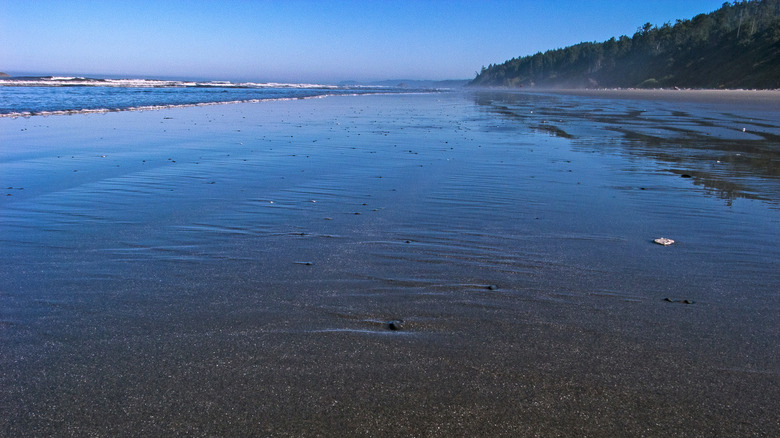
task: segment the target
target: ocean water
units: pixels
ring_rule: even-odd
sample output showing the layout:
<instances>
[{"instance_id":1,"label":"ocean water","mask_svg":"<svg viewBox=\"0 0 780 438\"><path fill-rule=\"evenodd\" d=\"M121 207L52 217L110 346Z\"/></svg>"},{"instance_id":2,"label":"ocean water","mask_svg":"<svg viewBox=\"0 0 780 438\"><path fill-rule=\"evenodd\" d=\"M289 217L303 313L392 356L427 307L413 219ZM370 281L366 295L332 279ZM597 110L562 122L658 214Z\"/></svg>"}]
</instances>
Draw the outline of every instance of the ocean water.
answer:
<instances>
[{"instance_id":1,"label":"ocean water","mask_svg":"<svg viewBox=\"0 0 780 438\"><path fill-rule=\"evenodd\" d=\"M35 77L27 78L0 79L0 117L105 112L139 109L158 109L174 107L228 103L255 102L271 100L308 98L331 95L355 95L385 93L396 93L432 90L411 90L407 88L393 87L340 86L312 84L252 83L170 81L143 79L99 79L68 77Z\"/></svg>"}]
</instances>

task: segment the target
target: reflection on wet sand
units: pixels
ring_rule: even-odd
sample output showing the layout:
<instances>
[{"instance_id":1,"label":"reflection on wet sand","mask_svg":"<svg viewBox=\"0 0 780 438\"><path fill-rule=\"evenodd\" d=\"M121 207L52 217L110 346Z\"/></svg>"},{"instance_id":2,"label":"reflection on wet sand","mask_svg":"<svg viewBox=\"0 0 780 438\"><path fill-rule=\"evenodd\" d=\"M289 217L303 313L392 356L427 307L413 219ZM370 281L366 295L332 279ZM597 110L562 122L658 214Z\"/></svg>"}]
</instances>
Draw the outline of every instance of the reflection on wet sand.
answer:
<instances>
[{"instance_id":1,"label":"reflection on wet sand","mask_svg":"<svg viewBox=\"0 0 780 438\"><path fill-rule=\"evenodd\" d=\"M690 175L694 184L729 202L737 198L759 199L776 205L778 201L775 195L780 191L780 94L773 92L663 92L594 90L564 92L476 92L473 96L476 103L491 113L517 121L532 130L574 140L575 147L609 154L619 145L618 153L650 158L667 167L663 170L676 174Z\"/></svg>"}]
</instances>

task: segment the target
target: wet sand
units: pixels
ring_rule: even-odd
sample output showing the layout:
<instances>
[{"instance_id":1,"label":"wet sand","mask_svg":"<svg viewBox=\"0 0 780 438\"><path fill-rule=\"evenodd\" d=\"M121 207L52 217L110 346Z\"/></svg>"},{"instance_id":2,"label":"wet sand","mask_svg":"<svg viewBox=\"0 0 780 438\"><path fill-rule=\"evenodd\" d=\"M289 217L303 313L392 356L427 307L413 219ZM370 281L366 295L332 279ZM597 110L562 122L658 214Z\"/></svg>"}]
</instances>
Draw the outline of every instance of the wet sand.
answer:
<instances>
[{"instance_id":1,"label":"wet sand","mask_svg":"<svg viewBox=\"0 0 780 438\"><path fill-rule=\"evenodd\" d=\"M687 104L692 103L704 103L720 105L732 103L743 109L747 107L762 106L769 111L775 110L780 99L780 90L723 90L701 89L580 89L540 90L526 89L523 93L532 93L536 92L587 97L594 97L618 99L645 100L675 102Z\"/></svg>"},{"instance_id":2,"label":"wet sand","mask_svg":"<svg viewBox=\"0 0 780 438\"><path fill-rule=\"evenodd\" d=\"M780 247L780 106L757 108L752 100L715 102L536 93L483 93L346 97L149 111L0 120L0 328L0 436L777 436L780 432L776 402L780 397ZM659 236L676 240L670 247L653 244ZM390 330L389 321L403 320L400 330Z\"/></svg>"}]
</instances>

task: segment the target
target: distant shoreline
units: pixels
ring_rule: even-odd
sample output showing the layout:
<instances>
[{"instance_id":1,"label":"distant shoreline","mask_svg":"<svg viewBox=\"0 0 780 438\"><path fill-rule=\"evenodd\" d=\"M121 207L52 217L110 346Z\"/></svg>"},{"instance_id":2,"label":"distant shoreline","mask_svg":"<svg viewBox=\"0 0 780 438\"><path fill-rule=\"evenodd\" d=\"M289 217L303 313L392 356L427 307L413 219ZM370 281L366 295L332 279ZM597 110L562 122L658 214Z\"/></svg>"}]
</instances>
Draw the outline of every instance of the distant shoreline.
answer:
<instances>
[{"instance_id":1,"label":"distant shoreline","mask_svg":"<svg viewBox=\"0 0 780 438\"><path fill-rule=\"evenodd\" d=\"M584 96L596 96L620 98L639 98L652 99L679 98L683 97L687 100L692 99L704 101L710 101L714 100L721 101L725 98L740 100L747 98L763 100L766 99L780 99L780 90L755 90L733 89L630 89L613 88L615 89L566 89L558 90L552 89L539 91Z\"/></svg>"},{"instance_id":2,"label":"distant shoreline","mask_svg":"<svg viewBox=\"0 0 780 438\"><path fill-rule=\"evenodd\" d=\"M655 100L677 101L709 103L749 103L763 105L776 105L780 103L780 90L715 89L647 89L625 88L583 89L506 88L472 88L476 91L485 90L545 94L554 94L601 98L624 99Z\"/></svg>"}]
</instances>

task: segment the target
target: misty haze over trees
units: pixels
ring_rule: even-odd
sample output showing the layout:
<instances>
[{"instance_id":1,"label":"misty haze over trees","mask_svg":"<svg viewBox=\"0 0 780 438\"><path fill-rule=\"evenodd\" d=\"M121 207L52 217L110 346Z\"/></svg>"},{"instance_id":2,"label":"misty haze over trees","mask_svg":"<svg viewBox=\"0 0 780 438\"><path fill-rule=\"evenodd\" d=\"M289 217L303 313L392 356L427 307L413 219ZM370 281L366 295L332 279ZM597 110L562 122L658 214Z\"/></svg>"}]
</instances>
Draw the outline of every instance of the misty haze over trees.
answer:
<instances>
[{"instance_id":1,"label":"misty haze over trees","mask_svg":"<svg viewBox=\"0 0 780 438\"><path fill-rule=\"evenodd\" d=\"M769 89L780 88L780 0L758 0L725 3L716 11L658 27L648 23L639 28L633 37L623 36L600 43L586 42L564 48L510 60L504 63L483 68L469 85L514 87L533 86L543 88L572 88L631 87L650 88L673 87L696 88L746 88Z\"/></svg>"}]
</instances>

